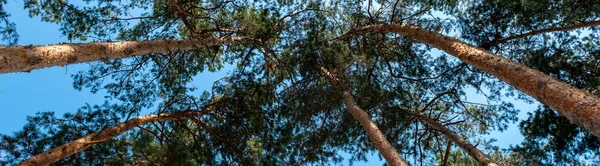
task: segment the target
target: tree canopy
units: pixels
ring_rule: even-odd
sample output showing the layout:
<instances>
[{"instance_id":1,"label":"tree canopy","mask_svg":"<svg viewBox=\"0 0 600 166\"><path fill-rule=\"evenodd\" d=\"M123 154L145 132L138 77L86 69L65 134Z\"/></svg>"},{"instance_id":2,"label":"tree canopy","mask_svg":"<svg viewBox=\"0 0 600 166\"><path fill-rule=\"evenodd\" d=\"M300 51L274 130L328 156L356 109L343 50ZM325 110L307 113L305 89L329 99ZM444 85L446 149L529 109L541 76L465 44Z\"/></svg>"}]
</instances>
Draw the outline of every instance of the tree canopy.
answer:
<instances>
[{"instance_id":1,"label":"tree canopy","mask_svg":"<svg viewBox=\"0 0 600 166\"><path fill-rule=\"evenodd\" d=\"M24 130L0 136L0 165L12 165L77 139L88 138L86 149L58 159L55 165L213 165L232 164L255 165L300 165L340 163L342 151L351 155L350 161L365 161L367 155L382 150L365 125L352 111L355 106L364 112L394 151L410 165L471 165L495 163L499 165L584 165L599 160L600 140L590 131L588 123L574 121L549 103L542 103L538 110L519 110L508 99L512 98L528 102L543 101L548 96L529 96L507 81L453 54L425 41L427 34L440 34L443 39L450 37L470 45L521 64L595 96L600 95L600 41L599 37L600 1L588 0L563 1L553 0L519 1L486 0L472 1L440 0L411 0L407 1L369 0L362 2L341 0L321 1L247 1L141 0L123 1L101 0L75 4L61 0L25 0L24 8L33 17L60 25L62 34L73 40L87 42L66 48L75 50L73 55L55 58L64 65L85 62L90 63L90 69L73 75L74 89L106 94L107 102L101 105L84 105L77 111L60 116L50 112L41 112L28 118ZM526 141L507 149L498 149L493 140L480 137L492 131L503 130L518 121L517 114L521 111L528 111L529 117L518 124ZM8 13L0 9L0 32L6 45L2 49L42 49L35 46L18 46L18 35ZM232 66L232 71L213 84L210 91L200 92L190 84L199 73L222 70L226 66ZM411 25L424 33L411 35L374 29L375 25ZM152 42L169 41L173 46L145 46L140 44L133 49L112 47L117 42ZM85 61L79 49L91 45L106 45L90 52L101 52L109 56ZM144 117L158 117L112 135L106 130ZM485 103L476 103L466 99L469 89L485 95ZM16 57L28 64L24 71L48 66L33 67L44 60ZM228 41L202 43L213 39L223 39ZM154 115L140 114L147 109ZM0 60L8 62L9 58L0 56ZM186 45L181 41L190 41L196 43ZM485 158L471 158L475 154Z\"/></svg>"}]
</instances>

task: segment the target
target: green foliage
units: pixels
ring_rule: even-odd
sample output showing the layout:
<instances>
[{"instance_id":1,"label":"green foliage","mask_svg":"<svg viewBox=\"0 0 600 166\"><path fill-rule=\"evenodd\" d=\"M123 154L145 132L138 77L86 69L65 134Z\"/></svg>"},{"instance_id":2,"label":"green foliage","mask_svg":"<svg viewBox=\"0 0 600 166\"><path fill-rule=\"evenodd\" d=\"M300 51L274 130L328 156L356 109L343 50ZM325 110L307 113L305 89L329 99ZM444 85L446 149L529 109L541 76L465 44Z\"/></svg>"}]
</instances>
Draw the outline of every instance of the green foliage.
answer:
<instances>
[{"instance_id":1,"label":"green foliage","mask_svg":"<svg viewBox=\"0 0 600 166\"><path fill-rule=\"evenodd\" d=\"M2 23L1 22L0 29L0 33L2 37L2 40L7 42L7 45L14 45L16 44L18 39L18 35L16 31L16 25L7 18L11 15L5 12L4 9L4 5L6 4L6 0L0 0L0 19Z\"/></svg>"},{"instance_id":2,"label":"green foliage","mask_svg":"<svg viewBox=\"0 0 600 166\"><path fill-rule=\"evenodd\" d=\"M536 30L554 27L562 27L599 19L600 6L595 1L483 1L472 5L464 12L458 14L463 32L462 36L476 44L481 44ZM567 32L548 33L519 39L511 40L504 44L489 46L491 50L498 52L526 65L566 82L578 88L583 89L598 95L598 79L597 75L598 53L597 27L590 27ZM599 140L580 127L569 122L566 118L559 116L551 109L545 107L528 114L529 118L520 123L520 127L526 140L512 149L526 157L524 161L527 165L543 164L580 164L590 161L597 160Z\"/></svg>"},{"instance_id":3,"label":"green foliage","mask_svg":"<svg viewBox=\"0 0 600 166\"><path fill-rule=\"evenodd\" d=\"M343 87L352 92L359 106L365 110L403 157L412 164L440 164L447 148L447 139L441 134L411 115L421 111L482 148L501 165L582 163L580 158L597 155L598 142L596 138L547 109L537 111L520 126L526 139L523 144L507 150L496 149L492 141L478 138L494 130L503 130L516 121L519 110L504 99L512 97L531 100L500 81L443 53L438 53L408 36L380 33L351 35L346 39L336 39L351 29L378 23L405 23L448 34L457 34L458 38L477 45L537 29L574 24L598 18L596 3L577 8L588 1L565 2L561 1L477 1L472 4L454 0L434 1L373 1L363 2L339 0L329 1L187 1L91 1L78 5L62 1L44 1L26 0L25 8L43 20L61 25L61 32L70 39L127 40L184 39L236 36L250 38L247 42L222 45L181 52L156 53L145 56L92 63L90 69L73 75L75 89L106 95L107 103L100 106L85 106L76 113L57 118L51 113L41 113L29 119L23 130L10 135L3 135L0 147L1 164L12 164L66 142L140 115L141 112L168 113L186 110L200 110L210 103L217 105L205 116L147 124L122 134L109 143L101 144L62 160L57 164L80 165L122 165L130 163L142 165L217 165L233 164L252 165L300 165L338 163L342 161L341 152L351 154L350 162L363 161L376 150L362 126L348 113L342 103L340 88L333 85L320 71L325 68L338 76ZM514 40L498 45L490 45L489 49L598 95L598 38L596 29L590 27L588 36L580 37L582 31L546 34ZM199 92L191 83L199 73L222 70L227 65L235 68L215 83L209 91ZM449 160L452 165L474 165L474 161L453 145ZM485 103L468 102L466 93L473 90L484 96ZM132 11L141 11L139 15L131 16Z\"/></svg>"},{"instance_id":4,"label":"green foliage","mask_svg":"<svg viewBox=\"0 0 600 166\"><path fill-rule=\"evenodd\" d=\"M53 112L43 112L39 113L35 116L27 118L28 123L23 127L23 131L16 132L13 136L2 135L0 147L5 154L2 157L1 165L13 165L31 156L45 151L52 147L55 147L87 135L101 130L107 127L116 125L120 120L114 110L127 109L120 105L105 104L101 106L90 106L88 105L83 107L75 113L67 113L61 118L55 117ZM75 165L109 163L114 162L106 159L109 157L117 157L120 153L127 150L121 145L113 142L94 147L83 153L78 154L65 159L61 162L55 164L66 163Z\"/></svg>"},{"instance_id":5,"label":"green foliage","mask_svg":"<svg viewBox=\"0 0 600 166\"><path fill-rule=\"evenodd\" d=\"M573 165L584 165L585 161L593 161L598 154L598 150L600 147L600 140L596 137L585 131L580 127L575 124L570 123L566 118L560 116L551 109L545 107L537 109L533 114L528 112L529 118L525 121L521 122L520 127L526 139L521 145L514 147L514 150L525 156L525 163L532 164L544 164L542 165L567 163Z\"/></svg>"}]
</instances>

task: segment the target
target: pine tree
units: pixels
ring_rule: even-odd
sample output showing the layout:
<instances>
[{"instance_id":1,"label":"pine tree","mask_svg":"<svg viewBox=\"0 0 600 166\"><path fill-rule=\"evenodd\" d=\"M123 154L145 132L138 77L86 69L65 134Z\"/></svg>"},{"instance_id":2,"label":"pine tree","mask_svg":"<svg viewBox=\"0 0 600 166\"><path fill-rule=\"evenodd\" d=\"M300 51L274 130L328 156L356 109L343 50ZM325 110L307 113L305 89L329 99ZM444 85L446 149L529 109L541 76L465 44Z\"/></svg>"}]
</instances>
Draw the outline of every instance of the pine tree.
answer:
<instances>
[{"instance_id":1,"label":"pine tree","mask_svg":"<svg viewBox=\"0 0 600 166\"><path fill-rule=\"evenodd\" d=\"M366 154L379 151L390 164L552 164L583 163L580 158L597 155L599 146L597 121L598 85L598 45L597 28L599 4L589 1L535 1L521 2L485 0L474 2L451 1L299 1L188 1L184 0L115 2L108 1L85 7L75 5L65 1L27 1L24 6L32 15L61 26L61 32L71 40L98 40L103 42L41 46L9 46L0 48L0 73L27 71L51 66L90 62L91 68L73 76L76 90L106 91L107 103L103 105L85 106L75 113L69 113L60 118L48 112L29 117L24 129L12 135L2 135L0 146L1 164L13 165L39 154L49 154L54 147L69 147L70 141L85 139L94 143L47 160L57 165L123 165L128 164L151 165L200 165L240 164L247 165L320 164L341 162L340 152L350 153L350 162L366 160ZM534 112L521 126L526 139L521 145L502 151L495 148L491 141L477 137L494 130L503 130L516 121L517 109L502 98L517 97L531 102L521 91L542 102L544 108ZM185 114L184 110L202 110L212 103L220 103L202 116L192 116L137 124L102 137L101 141L87 139L135 119L154 115L140 115L141 110L150 110L156 115ZM234 66L233 71L215 83L211 91L199 94L189 84L199 72L221 70L226 65ZM486 96L487 103L467 102L466 91L474 89ZM16 35L7 31L5 40L14 45ZM129 16L129 10L144 10L143 14L133 17ZM432 47L447 52L434 55ZM6 13L0 12L0 17L9 24ZM12 23L0 29L16 29ZM336 77L332 78L323 69L331 71ZM455 146L469 150L460 151Z\"/></svg>"}]
</instances>

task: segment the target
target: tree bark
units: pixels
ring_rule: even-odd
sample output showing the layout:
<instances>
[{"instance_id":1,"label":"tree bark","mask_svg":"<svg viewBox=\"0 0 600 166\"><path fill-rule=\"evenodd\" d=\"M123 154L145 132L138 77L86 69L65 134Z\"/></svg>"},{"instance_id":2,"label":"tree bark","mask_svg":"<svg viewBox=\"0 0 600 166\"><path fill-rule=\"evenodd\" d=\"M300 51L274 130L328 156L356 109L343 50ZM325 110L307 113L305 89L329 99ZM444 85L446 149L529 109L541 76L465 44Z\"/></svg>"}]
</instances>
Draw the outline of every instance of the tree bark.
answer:
<instances>
[{"instance_id":1,"label":"tree bark","mask_svg":"<svg viewBox=\"0 0 600 166\"><path fill-rule=\"evenodd\" d=\"M465 151L479 163L479 165L484 166L497 166L490 158L481 151L457 134L444 126L443 125L428 117L422 113L416 113L415 115L417 116L424 122L433 128L440 131L441 132L450 140L455 143L462 149Z\"/></svg>"},{"instance_id":2,"label":"tree bark","mask_svg":"<svg viewBox=\"0 0 600 166\"><path fill-rule=\"evenodd\" d=\"M370 139L375 145L378 150L383 156L386 160L389 165L394 166L408 166L408 163L401 157L397 151L387 140L384 135L373 121L372 121L370 116L363 110L354 103L355 102L353 96L349 91L345 90L342 97L343 97L345 105L349 112L355 119L359 121L368 134Z\"/></svg>"},{"instance_id":3,"label":"tree bark","mask_svg":"<svg viewBox=\"0 0 600 166\"><path fill-rule=\"evenodd\" d=\"M370 139L385 159L388 164L394 166L408 166L408 163L401 157L397 151L387 140L384 135L373 121L372 121L370 116L363 110L355 104L354 98L352 94L347 90L343 90L342 95L345 105L349 112L363 127L366 131ZM321 71L330 81L335 87L341 87L340 82L336 76L323 67L321 67Z\"/></svg>"},{"instance_id":4,"label":"tree bark","mask_svg":"<svg viewBox=\"0 0 600 166\"><path fill-rule=\"evenodd\" d=\"M442 164L441 166L447 166L448 164L448 160L452 146L452 141L447 141L447 146L443 157Z\"/></svg>"},{"instance_id":5,"label":"tree bark","mask_svg":"<svg viewBox=\"0 0 600 166\"><path fill-rule=\"evenodd\" d=\"M239 37L230 37L226 38L213 38L190 40L161 40L139 41L111 42L99 42L80 44L62 44L43 46L22 46L0 47L0 74L14 72L27 72L31 70L55 66L62 66L72 64L110 59L126 58L134 56L145 55L153 53L161 53L173 51L174 52L190 50L209 46L213 46L228 43L232 43L236 41L241 41L245 38Z\"/></svg>"},{"instance_id":6,"label":"tree bark","mask_svg":"<svg viewBox=\"0 0 600 166\"><path fill-rule=\"evenodd\" d=\"M391 32L410 36L419 41L441 50L460 59L460 60L494 76L534 98L557 111L572 122L581 126L595 136L600 137L600 101L597 96L591 94L583 90L573 87L568 84L556 79L536 70L501 56L497 55L485 50L444 35L426 30L417 26L396 24L379 24L362 27L347 34L370 32Z\"/></svg>"},{"instance_id":7,"label":"tree bark","mask_svg":"<svg viewBox=\"0 0 600 166\"><path fill-rule=\"evenodd\" d=\"M170 120L174 120L191 117L192 116L200 116L204 113L201 111L184 111L170 114L156 114L137 117L109 128L107 128L99 132L90 134L81 138L59 146L30 158L19 163L17 166L42 166L49 165L69 156L86 149L94 145L109 142L111 138L129 130L139 125L160 121Z\"/></svg>"}]
</instances>

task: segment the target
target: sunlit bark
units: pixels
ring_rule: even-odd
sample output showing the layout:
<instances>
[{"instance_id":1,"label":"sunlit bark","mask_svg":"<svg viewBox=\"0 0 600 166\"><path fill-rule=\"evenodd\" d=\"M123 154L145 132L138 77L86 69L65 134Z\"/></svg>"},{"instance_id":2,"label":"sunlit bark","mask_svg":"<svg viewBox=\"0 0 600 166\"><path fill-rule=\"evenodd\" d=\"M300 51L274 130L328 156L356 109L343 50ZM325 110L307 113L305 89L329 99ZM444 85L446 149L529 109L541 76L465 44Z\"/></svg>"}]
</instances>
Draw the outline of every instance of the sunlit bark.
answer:
<instances>
[{"instance_id":1,"label":"sunlit bark","mask_svg":"<svg viewBox=\"0 0 600 166\"><path fill-rule=\"evenodd\" d=\"M355 119L359 121L369 136L370 140L374 143L376 147L386 160L389 165L396 166L408 166L405 160L401 157L397 151L387 140L384 135L377 126L371 119L371 118L366 112L356 105L352 94L348 91L344 91L343 94L344 103L349 112Z\"/></svg>"},{"instance_id":2,"label":"sunlit bark","mask_svg":"<svg viewBox=\"0 0 600 166\"><path fill-rule=\"evenodd\" d=\"M536 70L506 58L458 40L435 32L429 31L417 26L396 24L378 24L363 27L351 31L341 38L356 33L379 32L391 32L410 36L426 44L444 51L449 54L454 56L466 63L471 65L504 81L536 99L542 103L553 108L572 122L581 126L596 136L600 136L600 101L597 96L591 94L583 90L579 89Z\"/></svg>"},{"instance_id":3,"label":"sunlit bark","mask_svg":"<svg viewBox=\"0 0 600 166\"><path fill-rule=\"evenodd\" d=\"M204 112L200 111L184 111L170 114L156 114L137 117L109 128L107 128L99 132L90 134L81 138L59 146L25 160L16 165L19 166L42 166L49 165L69 156L98 144L110 142L113 137L125 132L139 125L161 121L170 120L175 120L185 118L201 116Z\"/></svg>"},{"instance_id":4,"label":"sunlit bark","mask_svg":"<svg viewBox=\"0 0 600 166\"><path fill-rule=\"evenodd\" d=\"M388 164L394 166L408 166L408 163L401 157L397 151L387 140L385 136L377 126L372 120L370 116L361 108L355 104L354 98L352 94L347 90L343 90L342 95L343 100L345 105L349 112L363 127L367 133L370 139L375 145L378 150L382 155L385 159ZM334 86L339 87L341 86L336 76L324 68L321 68L322 73L331 81Z\"/></svg>"},{"instance_id":5,"label":"sunlit bark","mask_svg":"<svg viewBox=\"0 0 600 166\"><path fill-rule=\"evenodd\" d=\"M161 40L139 41L111 42L99 42L80 44L61 44L42 46L22 46L0 47L0 74L14 72L26 72L31 70L54 66L58 66L111 59L126 58L154 53L174 52L190 50L211 46L219 45L243 40L245 38L239 37L230 37L226 38L212 38L193 40Z\"/></svg>"}]
</instances>

